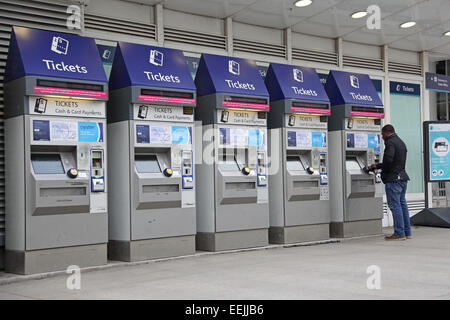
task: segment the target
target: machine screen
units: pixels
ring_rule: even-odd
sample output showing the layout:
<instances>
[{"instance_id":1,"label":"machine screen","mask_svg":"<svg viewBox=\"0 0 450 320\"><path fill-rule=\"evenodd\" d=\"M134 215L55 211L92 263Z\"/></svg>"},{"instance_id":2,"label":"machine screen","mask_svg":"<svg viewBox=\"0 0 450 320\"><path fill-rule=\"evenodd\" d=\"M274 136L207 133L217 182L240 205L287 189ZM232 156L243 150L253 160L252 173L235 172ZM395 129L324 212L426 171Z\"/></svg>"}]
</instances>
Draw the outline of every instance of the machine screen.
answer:
<instances>
[{"instance_id":1,"label":"machine screen","mask_svg":"<svg viewBox=\"0 0 450 320\"><path fill-rule=\"evenodd\" d=\"M37 174L63 174L64 170L62 162L59 154L31 154L31 160L34 172Z\"/></svg>"},{"instance_id":2,"label":"machine screen","mask_svg":"<svg viewBox=\"0 0 450 320\"><path fill-rule=\"evenodd\" d=\"M361 168L356 159L347 159L346 162L346 166L347 170L361 170Z\"/></svg>"},{"instance_id":3,"label":"machine screen","mask_svg":"<svg viewBox=\"0 0 450 320\"><path fill-rule=\"evenodd\" d=\"M160 173L161 171L156 155L136 155L135 158L135 165L138 172L139 173Z\"/></svg>"},{"instance_id":4,"label":"machine screen","mask_svg":"<svg viewBox=\"0 0 450 320\"><path fill-rule=\"evenodd\" d=\"M287 163L286 161L287 170L290 171L301 171L305 170L298 156L289 156L291 157L287 157Z\"/></svg>"},{"instance_id":5,"label":"machine screen","mask_svg":"<svg viewBox=\"0 0 450 320\"><path fill-rule=\"evenodd\" d=\"M61 88L78 90L99 91L103 91L103 85L101 85L86 83L66 82L62 81L42 80L37 80L37 85L40 86L56 88Z\"/></svg>"},{"instance_id":6,"label":"machine screen","mask_svg":"<svg viewBox=\"0 0 450 320\"><path fill-rule=\"evenodd\" d=\"M235 159L224 159L220 161L218 165L220 170L224 172L227 171L240 171L239 167Z\"/></svg>"}]
</instances>

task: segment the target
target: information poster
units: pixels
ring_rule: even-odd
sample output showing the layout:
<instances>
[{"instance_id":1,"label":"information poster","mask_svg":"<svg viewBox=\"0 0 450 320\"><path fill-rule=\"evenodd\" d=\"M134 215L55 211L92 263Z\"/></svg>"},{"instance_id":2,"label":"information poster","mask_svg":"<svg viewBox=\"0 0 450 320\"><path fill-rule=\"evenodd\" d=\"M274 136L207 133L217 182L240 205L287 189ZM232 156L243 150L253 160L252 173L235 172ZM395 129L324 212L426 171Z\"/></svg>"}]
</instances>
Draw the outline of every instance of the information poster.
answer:
<instances>
[{"instance_id":1,"label":"information poster","mask_svg":"<svg viewBox=\"0 0 450 320\"><path fill-rule=\"evenodd\" d=\"M248 145L248 131L247 129L235 128L237 129L234 128L230 129L230 141L231 145L240 147L244 147Z\"/></svg>"},{"instance_id":2,"label":"information poster","mask_svg":"<svg viewBox=\"0 0 450 320\"><path fill-rule=\"evenodd\" d=\"M150 143L155 144L171 144L172 142L172 134L171 127L169 126L151 126L150 129Z\"/></svg>"},{"instance_id":3,"label":"information poster","mask_svg":"<svg viewBox=\"0 0 450 320\"><path fill-rule=\"evenodd\" d=\"M311 132L307 131L298 131L297 134L297 147L302 148L310 148L312 145L312 139Z\"/></svg>"},{"instance_id":4,"label":"information poster","mask_svg":"<svg viewBox=\"0 0 450 320\"><path fill-rule=\"evenodd\" d=\"M449 155L450 148L449 144L450 138L450 123L430 123L429 126L429 174L430 181L450 180L450 153Z\"/></svg>"},{"instance_id":5,"label":"information poster","mask_svg":"<svg viewBox=\"0 0 450 320\"><path fill-rule=\"evenodd\" d=\"M65 121L51 121L50 126L50 136L52 141L77 141L77 122Z\"/></svg>"}]
</instances>

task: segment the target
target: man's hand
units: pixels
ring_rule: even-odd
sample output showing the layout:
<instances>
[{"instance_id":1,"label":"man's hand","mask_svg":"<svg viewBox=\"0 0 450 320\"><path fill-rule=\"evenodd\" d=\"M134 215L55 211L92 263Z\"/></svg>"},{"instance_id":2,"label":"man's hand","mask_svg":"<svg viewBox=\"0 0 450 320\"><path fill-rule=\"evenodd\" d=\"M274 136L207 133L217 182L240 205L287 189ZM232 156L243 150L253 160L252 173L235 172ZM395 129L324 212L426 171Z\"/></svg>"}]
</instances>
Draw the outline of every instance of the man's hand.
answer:
<instances>
[{"instance_id":1,"label":"man's hand","mask_svg":"<svg viewBox=\"0 0 450 320\"><path fill-rule=\"evenodd\" d=\"M371 164L370 166L370 170L375 170L377 167L377 165L375 164Z\"/></svg>"}]
</instances>

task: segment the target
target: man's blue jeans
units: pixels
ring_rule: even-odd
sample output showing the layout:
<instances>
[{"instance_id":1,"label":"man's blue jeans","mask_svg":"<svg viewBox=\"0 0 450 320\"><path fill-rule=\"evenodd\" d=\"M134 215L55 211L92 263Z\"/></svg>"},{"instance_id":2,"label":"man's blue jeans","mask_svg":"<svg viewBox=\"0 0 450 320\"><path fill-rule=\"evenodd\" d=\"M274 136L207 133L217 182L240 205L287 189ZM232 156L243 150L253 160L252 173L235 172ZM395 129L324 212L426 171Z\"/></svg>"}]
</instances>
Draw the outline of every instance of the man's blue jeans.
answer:
<instances>
[{"instance_id":1,"label":"man's blue jeans","mask_svg":"<svg viewBox=\"0 0 450 320\"><path fill-rule=\"evenodd\" d=\"M385 188L387 198L387 202L390 209L393 215L394 225L394 235L402 237L411 235L410 220L408 208L405 196L407 187L407 181L398 180L391 183L386 183Z\"/></svg>"}]
</instances>

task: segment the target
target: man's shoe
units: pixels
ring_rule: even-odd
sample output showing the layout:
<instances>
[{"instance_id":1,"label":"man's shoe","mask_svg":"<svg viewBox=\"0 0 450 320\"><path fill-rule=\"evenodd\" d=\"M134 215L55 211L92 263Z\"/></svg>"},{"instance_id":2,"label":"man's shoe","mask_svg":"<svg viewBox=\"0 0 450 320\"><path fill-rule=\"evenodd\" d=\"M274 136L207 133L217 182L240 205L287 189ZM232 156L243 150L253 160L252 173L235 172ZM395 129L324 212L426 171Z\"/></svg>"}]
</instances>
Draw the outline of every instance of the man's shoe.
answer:
<instances>
[{"instance_id":1,"label":"man's shoe","mask_svg":"<svg viewBox=\"0 0 450 320\"><path fill-rule=\"evenodd\" d=\"M397 240L401 241L402 240L406 240L406 237L404 236L402 237L394 235L390 235L392 236L386 236L385 239L387 241L393 241Z\"/></svg>"},{"instance_id":2,"label":"man's shoe","mask_svg":"<svg viewBox=\"0 0 450 320\"><path fill-rule=\"evenodd\" d=\"M406 239L412 239L412 235L408 235L407 234Z\"/></svg>"}]
</instances>

